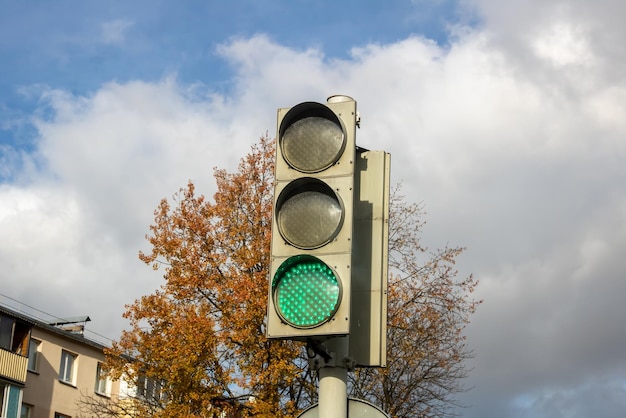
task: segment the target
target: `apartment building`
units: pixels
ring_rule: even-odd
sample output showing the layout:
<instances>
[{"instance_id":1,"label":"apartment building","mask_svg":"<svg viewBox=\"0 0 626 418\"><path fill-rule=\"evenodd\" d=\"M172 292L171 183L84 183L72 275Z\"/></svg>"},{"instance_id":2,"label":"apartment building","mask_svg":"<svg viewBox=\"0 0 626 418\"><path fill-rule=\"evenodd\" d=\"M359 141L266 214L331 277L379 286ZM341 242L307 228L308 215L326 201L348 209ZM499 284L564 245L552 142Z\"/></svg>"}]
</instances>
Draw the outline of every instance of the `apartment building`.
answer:
<instances>
[{"instance_id":1,"label":"apartment building","mask_svg":"<svg viewBox=\"0 0 626 418\"><path fill-rule=\"evenodd\" d=\"M0 418L73 418L97 416L80 408L86 400L104 401L118 397L120 388L119 382L113 382L101 372L104 359L104 345L84 337L84 324L89 317L77 318L61 321L42 321L0 305L0 397L1 401Z\"/></svg>"}]
</instances>

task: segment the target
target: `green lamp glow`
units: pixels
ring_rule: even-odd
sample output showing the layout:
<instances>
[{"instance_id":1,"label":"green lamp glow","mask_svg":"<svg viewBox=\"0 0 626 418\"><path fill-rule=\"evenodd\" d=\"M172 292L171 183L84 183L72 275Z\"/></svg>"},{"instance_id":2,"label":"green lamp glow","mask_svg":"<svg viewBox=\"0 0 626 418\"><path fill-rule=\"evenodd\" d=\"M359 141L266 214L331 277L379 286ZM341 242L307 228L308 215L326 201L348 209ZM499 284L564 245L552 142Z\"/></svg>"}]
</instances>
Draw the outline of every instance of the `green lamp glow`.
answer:
<instances>
[{"instance_id":1,"label":"green lamp glow","mask_svg":"<svg viewBox=\"0 0 626 418\"><path fill-rule=\"evenodd\" d=\"M273 278L272 287L274 302L277 312L284 321L292 326L300 328L312 328L327 322L337 310L341 295L341 287L334 271L327 265L316 257L305 255L292 256L282 263Z\"/></svg>"}]
</instances>

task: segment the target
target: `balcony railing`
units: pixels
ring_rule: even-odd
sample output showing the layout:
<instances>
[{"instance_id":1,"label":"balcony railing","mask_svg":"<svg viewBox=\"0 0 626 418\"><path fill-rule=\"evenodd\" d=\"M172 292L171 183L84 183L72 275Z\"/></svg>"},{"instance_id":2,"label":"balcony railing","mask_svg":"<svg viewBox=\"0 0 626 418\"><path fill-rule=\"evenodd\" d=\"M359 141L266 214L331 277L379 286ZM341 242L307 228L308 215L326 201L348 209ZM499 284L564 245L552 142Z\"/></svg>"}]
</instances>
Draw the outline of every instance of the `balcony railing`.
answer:
<instances>
[{"instance_id":1,"label":"balcony railing","mask_svg":"<svg viewBox=\"0 0 626 418\"><path fill-rule=\"evenodd\" d=\"M24 384L26 383L27 370L28 364L28 358L4 349L0 349L0 376Z\"/></svg>"}]
</instances>

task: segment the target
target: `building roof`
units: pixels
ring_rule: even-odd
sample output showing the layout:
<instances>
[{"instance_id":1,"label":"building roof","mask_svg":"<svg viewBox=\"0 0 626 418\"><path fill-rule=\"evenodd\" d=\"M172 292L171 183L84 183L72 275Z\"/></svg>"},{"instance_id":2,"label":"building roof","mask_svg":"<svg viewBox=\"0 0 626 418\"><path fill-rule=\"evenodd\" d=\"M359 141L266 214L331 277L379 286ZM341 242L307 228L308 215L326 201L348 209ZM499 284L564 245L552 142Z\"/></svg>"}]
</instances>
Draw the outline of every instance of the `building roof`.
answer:
<instances>
[{"instance_id":1,"label":"building roof","mask_svg":"<svg viewBox=\"0 0 626 418\"><path fill-rule=\"evenodd\" d=\"M75 318L68 318L65 320L56 320L52 322L46 322L21 312L12 309L4 305L0 304L0 313L13 317L29 324L36 328L44 330L70 340L96 348L101 350L107 347L107 346L87 338L82 334L65 330L53 325L54 324L58 325L90 321L90 317L86 316Z\"/></svg>"}]
</instances>

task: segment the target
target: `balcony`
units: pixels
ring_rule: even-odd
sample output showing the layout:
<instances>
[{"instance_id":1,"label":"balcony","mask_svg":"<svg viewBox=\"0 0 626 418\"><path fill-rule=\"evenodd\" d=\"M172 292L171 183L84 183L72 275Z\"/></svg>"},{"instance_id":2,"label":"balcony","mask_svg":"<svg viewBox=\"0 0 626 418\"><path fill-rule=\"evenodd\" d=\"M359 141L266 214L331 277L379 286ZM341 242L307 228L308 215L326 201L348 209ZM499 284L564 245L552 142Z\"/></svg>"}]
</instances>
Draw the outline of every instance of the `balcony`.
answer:
<instances>
[{"instance_id":1,"label":"balcony","mask_svg":"<svg viewBox=\"0 0 626 418\"><path fill-rule=\"evenodd\" d=\"M28 364L28 358L4 349L0 349L0 376L22 384L26 383L27 370Z\"/></svg>"}]
</instances>

